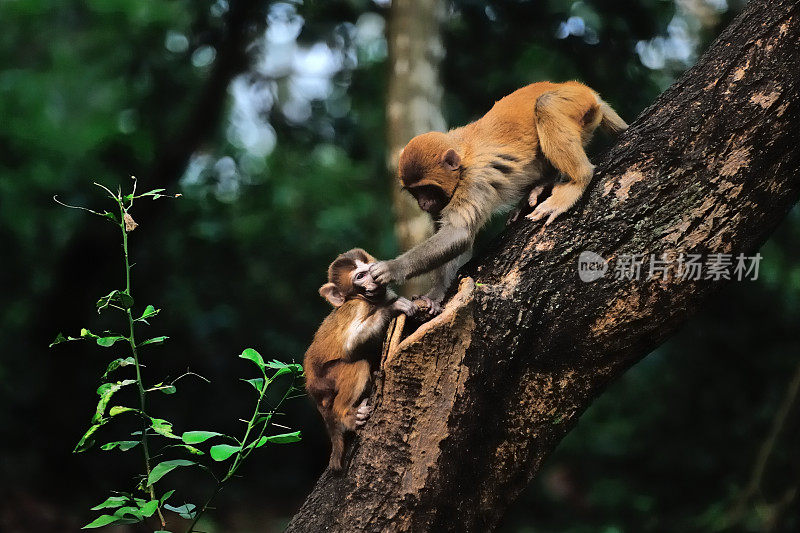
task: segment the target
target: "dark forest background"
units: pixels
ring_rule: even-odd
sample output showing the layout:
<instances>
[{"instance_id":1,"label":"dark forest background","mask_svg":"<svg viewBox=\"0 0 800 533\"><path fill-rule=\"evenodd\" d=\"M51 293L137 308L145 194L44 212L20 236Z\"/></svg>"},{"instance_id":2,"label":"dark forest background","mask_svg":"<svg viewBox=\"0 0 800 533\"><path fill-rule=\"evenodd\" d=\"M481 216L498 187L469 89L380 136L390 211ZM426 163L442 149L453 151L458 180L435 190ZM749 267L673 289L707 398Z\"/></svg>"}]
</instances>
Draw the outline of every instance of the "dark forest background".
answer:
<instances>
[{"instance_id":1,"label":"dark forest background","mask_svg":"<svg viewBox=\"0 0 800 533\"><path fill-rule=\"evenodd\" d=\"M70 453L94 410L98 380L112 354L78 342L47 349L57 332L104 327L93 306L98 297L120 285L123 274L115 228L86 214L57 206L51 197L94 208L108 208L93 181L115 188L136 174L144 190L161 186L183 197L136 205L138 228L131 236L135 292L164 310L150 329L171 339L148 357L148 374L175 377L188 368L211 379L211 384L186 379L175 395L158 400L154 409L168 413L178 428L234 428L250 403L247 362L235 357L246 347L254 347L267 357L299 362L327 308L316 292L334 255L357 245L385 258L397 252L390 207L391 180L385 170L386 21L389 3L360 0L285 2L86 0L9 0L0 2L0 530L11 533L75 531L90 518L88 507L103 500L111 489L129 485L140 457L110 452ZM796 208L763 249L758 281L732 283L675 336L620 379L595 403L506 517L502 532L602 532L717 531L740 506L735 531L800 531L800 421L796 404L800 348L800 213ZM491 2L451 1L442 30L446 53L440 75L445 90L443 114L451 127L479 117L501 96L531 81L579 79L600 92L629 122L696 59L741 7L740 0L546 1L499 0ZM307 398L288 403L283 422L304 431L301 444L265 447L221 498L205 532L279 531L298 507L327 462L328 444L318 415ZM230 35L230 11L248 4L247 22ZM189 494L201 489L190 473L178 486Z\"/></svg>"}]
</instances>

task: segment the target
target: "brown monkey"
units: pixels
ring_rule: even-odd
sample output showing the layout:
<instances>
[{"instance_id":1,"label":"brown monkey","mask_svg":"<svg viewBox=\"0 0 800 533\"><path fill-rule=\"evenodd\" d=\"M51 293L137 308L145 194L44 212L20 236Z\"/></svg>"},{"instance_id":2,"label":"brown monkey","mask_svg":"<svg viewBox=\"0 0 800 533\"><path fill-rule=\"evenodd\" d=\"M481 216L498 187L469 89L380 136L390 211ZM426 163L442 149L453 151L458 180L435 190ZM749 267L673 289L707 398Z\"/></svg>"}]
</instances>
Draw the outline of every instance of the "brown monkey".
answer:
<instances>
[{"instance_id":1,"label":"brown monkey","mask_svg":"<svg viewBox=\"0 0 800 533\"><path fill-rule=\"evenodd\" d=\"M368 268L377 261L362 249L354 249L338 256L328 268L328 282L319 289L319 293L335 307L319 328L304 358L307 391L314 400L325 422L332 444L332 449L329 466L336 472L342 469L345 433L365 423L372 410L365 397L380 348L382 338L392 318L401 313L411 316L417 307L407 299L398 297L385 286L375 282Z\"/></svg>"},{"instance_id":2,"label":"brown monkey","mask_svg":"<svg viewBox=\"0 0 800 533\"><path fill-rule=\"evenodd\" d=\"M533 207L545 188L546 170L550 164L563 175L563 180L554 184L551 195L527 217L533 221L547 217L546 225L576 204L592 177L594 168L583 149L598 125L613 133L624 131L628 125L593 90L580 83L572 81L563 83L539 82L522 88L500 100L480 120L445 133L431 132L413 138L399 156L399 175L403 188L412 194L421 208L434 218L437 230L433 236L393 260L376 263L371 270L376 282L383 284L399 282L437 268L434 284L426 299L439 302L461 263L471 249L477 232L496 210L513 205L529 190L529 204Z\"/></svg>"}]
</instances>

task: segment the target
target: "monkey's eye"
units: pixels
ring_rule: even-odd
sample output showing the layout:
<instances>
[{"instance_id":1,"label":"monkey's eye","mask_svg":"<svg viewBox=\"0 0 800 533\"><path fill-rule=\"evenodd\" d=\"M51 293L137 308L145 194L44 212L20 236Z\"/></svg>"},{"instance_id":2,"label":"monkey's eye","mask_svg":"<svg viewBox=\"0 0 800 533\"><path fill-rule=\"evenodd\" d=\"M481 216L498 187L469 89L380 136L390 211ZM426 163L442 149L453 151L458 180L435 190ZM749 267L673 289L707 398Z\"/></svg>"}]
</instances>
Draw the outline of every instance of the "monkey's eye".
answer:
<instances>
[{"instance_id":1,"label":"monkey's eye","mask_svg":"<svg viewBox=\"0 0 800 533\"><path fill-rule=\"evenodd\" d=\"M365 271L360 271L362 272L357 273L355 277L356 280L359 281L363 279L365 277L366 273Z\"/></svg>"}]
</instances>

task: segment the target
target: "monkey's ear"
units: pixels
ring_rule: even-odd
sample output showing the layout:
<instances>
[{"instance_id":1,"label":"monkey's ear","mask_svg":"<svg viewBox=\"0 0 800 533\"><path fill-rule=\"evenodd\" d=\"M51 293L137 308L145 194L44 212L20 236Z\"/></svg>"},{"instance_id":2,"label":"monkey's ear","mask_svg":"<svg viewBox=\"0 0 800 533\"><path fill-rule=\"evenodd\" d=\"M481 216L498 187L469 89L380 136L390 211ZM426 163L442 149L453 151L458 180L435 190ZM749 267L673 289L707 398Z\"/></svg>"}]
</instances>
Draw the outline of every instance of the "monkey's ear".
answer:
<instances>
[{"instance_id":1,"label":"monkey's ear","mask_svg":"<svg viewBox=\"0 0 800 533\"><path fill-rule=\"evenodd\" d=\"M343 296L337 287L334 283L329 282L323 285L319 290L319 294L335 307L339 307L343 305L345 301Z\"/></svg>"},{"instance_id":2,"label":"monkey's ear","mask_svg":"<svg viewBox=\"0 0 800 533\"><path fill-rule=\"evenodd\" d=\"M454 171L460 168L461 162L461 158L458 154L454 149L448 149L442 156L441 161L444 167L449 170Z\"/></svg>"}]
</instances>

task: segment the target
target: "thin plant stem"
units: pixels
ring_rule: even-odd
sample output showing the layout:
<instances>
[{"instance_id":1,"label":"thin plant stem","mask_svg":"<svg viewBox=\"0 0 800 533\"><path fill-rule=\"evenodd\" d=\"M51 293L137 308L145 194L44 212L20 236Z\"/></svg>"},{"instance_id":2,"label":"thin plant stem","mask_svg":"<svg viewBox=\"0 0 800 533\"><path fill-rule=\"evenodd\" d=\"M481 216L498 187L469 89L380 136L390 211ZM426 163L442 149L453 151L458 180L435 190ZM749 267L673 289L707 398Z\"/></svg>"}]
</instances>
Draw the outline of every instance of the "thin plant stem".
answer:
<instances>
[{"instance_id":1,"label":"thin plant stem","mask_svg":"<svg viewBox=\"0 0 800 533\"><path fill-rule=\"evenodd\" d=\"M247 424L244 436L240 442L241 448L236 454L234 460L225 476L216 481L216 485L212 493L196 514L186 533L192 533L201 517L209 508L209 507L218 494L222 491L227 483L236 473L243 462L256 447L246 448L250 433L260 424L256 422L261 414L260 409L262 401L267 390L272 381L266 377L266 373L262 370L264 377L264 384L259 392L259 397L254 410L253 414ZM271 411L263 422L256 438L252 440L252 444L257 443L262 437L266 429L269 425L273 414L282 404L294 388L294 375L292 383L286 390L281 399Z\"/></svg>"},{"instance_id":2,"label":"thin plant stem","mask_svg":"<svg viewBox=\"0 0 800 533\"><path fill-rule=\"evenodd\" d=\"M146 414L146 393L142 378L141 367L135 340L134 321L131 310L127 307L126 311L129 327L129 335L127 339L130 345L132 355L134 360L140 407L143 421L141 440L146 478L145 484L152 500L157 500L153 484L148 484L151 471L151 460L148 441L148 432L149 426L147 422L148 418ZM128 237L124 221L126 211L121 197L116 199L119 204L123 247L126 281L126 294L130 297L131 281L131 270L128 249ZM162 527L167 526L159 504L157 511Z\"/></svg>"}]
</instances>

